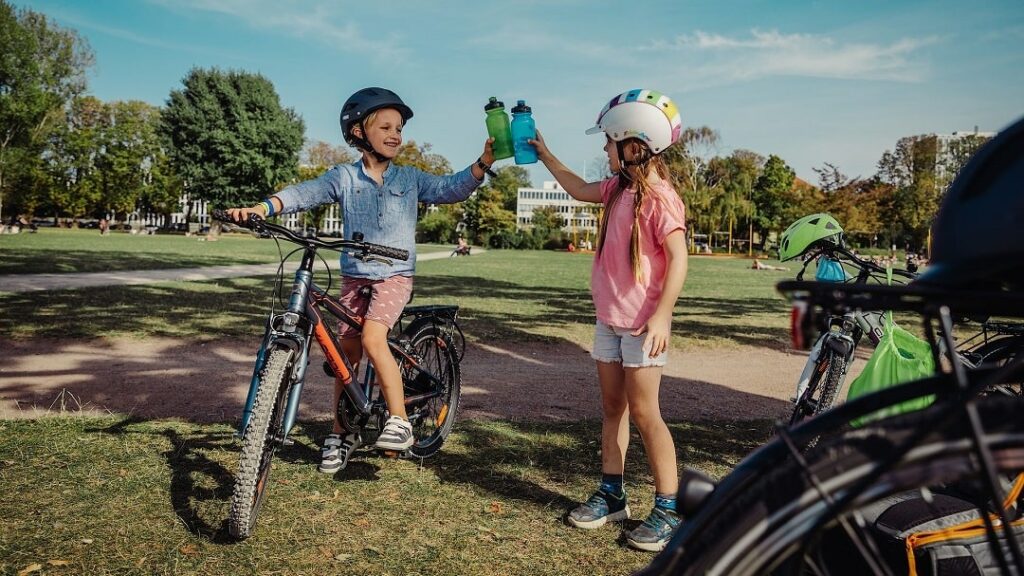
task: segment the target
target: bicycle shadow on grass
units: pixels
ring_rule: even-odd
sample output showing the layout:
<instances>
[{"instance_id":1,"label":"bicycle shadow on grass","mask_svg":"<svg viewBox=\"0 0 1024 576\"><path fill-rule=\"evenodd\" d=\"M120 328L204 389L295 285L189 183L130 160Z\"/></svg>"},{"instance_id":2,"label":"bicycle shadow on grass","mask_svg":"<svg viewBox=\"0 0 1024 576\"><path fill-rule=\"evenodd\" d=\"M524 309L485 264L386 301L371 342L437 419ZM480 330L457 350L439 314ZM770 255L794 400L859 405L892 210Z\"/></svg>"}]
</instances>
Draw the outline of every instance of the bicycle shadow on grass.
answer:
<instances>
[{"instance_id":1,"label":"bicycle shadow on grass","mask_svg":"<svg viewBox=\"0 0 1024 576\"><path fill-rule=\"evenodd\" d=\"M105 428L89 430L121 436L133 434L160 435L170 443L170 448L162 453L171 474L168 488L171 508L189 532L217 544L230 544L236 541L228 532L226 519L211 521L204 516L201 510L204 503L212 501L223 502L230 501L234 486L234 473L206 455L213 452L233 452L237 450L233 435L215 432L183 434L169 427L156 431L140 431L131 429L135 424L153 425L146 420L131 416Z\"/></svg>"}]
</instances>

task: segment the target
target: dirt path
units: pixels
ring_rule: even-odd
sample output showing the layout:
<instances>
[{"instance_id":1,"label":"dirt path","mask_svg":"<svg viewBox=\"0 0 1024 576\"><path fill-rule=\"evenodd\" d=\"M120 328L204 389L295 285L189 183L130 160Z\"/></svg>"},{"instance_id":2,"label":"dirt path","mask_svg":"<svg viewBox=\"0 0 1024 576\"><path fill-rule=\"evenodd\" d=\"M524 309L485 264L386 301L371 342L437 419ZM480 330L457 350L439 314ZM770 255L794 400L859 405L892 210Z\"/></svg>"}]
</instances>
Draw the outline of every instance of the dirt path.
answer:
<instances>
[{"instance_id":1,"label":"dirt path","mask_svg":"<svg viewBox=\"0 0 1024 576\"><path fill-rule=\"evenodd\" d=\"M146 418L176 418L196 422L237 422L244 402L257 341L223 340L203 344L171 339L53 340L12 341L0 339L0 418L34 417L46 412L81 411L131 414ZM586 348L569 344L527 344L509 348L470 345L463 362L463 417L550 421L599 417L600 409L594 365ZM742 419L779 417L787 411L795 380L805 361L805 355L752 347L673 353L663 381L662 410L668 419ZM330 381L319 368L321 360L315 356L300 412L303 418L329 418Z\"/></svg>"}]
</instances>

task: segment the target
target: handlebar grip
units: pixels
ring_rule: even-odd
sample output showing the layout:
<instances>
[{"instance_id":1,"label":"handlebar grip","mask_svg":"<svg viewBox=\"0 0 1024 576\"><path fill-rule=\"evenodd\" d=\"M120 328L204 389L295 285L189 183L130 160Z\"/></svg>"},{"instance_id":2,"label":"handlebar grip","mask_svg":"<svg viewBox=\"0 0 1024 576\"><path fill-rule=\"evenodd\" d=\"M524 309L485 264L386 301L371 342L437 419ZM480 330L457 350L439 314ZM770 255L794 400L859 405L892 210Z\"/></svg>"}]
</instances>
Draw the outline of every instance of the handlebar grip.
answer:
<instances>
[{"instance_id":1,"label":"handlebar grip","mask_svg":"<svg viewBox=\"0 0 1024 576\"><path fill-rule=\"evenodd\" d=\"M395 260L404 261L408 260L409 256L409 251L398 249L376 244L367 243L365 244L368 253L377 255Z\"/></svg>"}]
</instances>

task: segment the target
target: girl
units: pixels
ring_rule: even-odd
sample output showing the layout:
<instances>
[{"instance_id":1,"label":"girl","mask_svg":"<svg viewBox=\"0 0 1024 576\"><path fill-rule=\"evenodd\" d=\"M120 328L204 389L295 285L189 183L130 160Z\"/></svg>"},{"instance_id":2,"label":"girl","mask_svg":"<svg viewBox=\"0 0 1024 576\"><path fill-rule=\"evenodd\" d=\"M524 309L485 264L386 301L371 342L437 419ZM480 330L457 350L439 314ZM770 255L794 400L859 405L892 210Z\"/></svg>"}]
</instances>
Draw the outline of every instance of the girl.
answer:
<instances>
[{"instance_id":1,"label":"girl","mask_svg":"<svg viewBox=\"0 0 1024 576\"><path fill-rule=\"evenodd\" d=\"M605 204L591 278L597 320L592 356L596 361L603 406L602 437L602 481L590 499L569 513L568 521L579 528L594 528L630 517L623 485L623 473L631 419L640 432L655 481L655 504L645 522L627 534L627 542L638 550L661 551L681 520L676 511L677 473L674 443L661 416L658 395L671 332L672 311L686 278L685 207L670 183L668 169L659 154L679 139L682 124L675 104L666 96L650 90L631 90L612 99L599 114L596 126L586 131L590 134L602 132L606 135L605 151L614 176L601 182L587 183L558 160L546 146L540 133L534 141L540 159L564 189L577 200Z\"/></svg>"},{"instance_id":2,"label":"girl","mask_svg":"<svg viewBox=\"0 0 1024 576\"><path fill-rule=\"evenodd\" d=\"M407 418L400 372L385 339L411 296L415 261L415 229L418 203L455 203L466 199L478 187L494 160L490 139L485 142L482 155L475 163L455 175L436 176L408 166L396 166L392 162L400 150L404 125L413 115L412 110L392 91L381 88L367 88L354 93L344 104L339 118L346 142L361 150L361 159L352 165L337 165L316 179L289 186L251 208L235 208L227 211L237 221L244 221L252 212L263 217L305 210L330 202L339 202L343 212L345 238L351 239L354 233L363 233L365 241L408 250L409 260L388 265L377 262L363 262L341 255L342 284L341 300L365 319L361 337L345 324L341 325L342 348L354 366L358 364L364 351L374 364L390 416L375 445L379 449L402 451L413 445L412 427ZM342 439L342 428L335 414L332 433L324 440L319 471L332 474L343 468L359 440L354 434ZM335 380L333 412L342 392L342 382Z\"/></svg>"}]
</instances>

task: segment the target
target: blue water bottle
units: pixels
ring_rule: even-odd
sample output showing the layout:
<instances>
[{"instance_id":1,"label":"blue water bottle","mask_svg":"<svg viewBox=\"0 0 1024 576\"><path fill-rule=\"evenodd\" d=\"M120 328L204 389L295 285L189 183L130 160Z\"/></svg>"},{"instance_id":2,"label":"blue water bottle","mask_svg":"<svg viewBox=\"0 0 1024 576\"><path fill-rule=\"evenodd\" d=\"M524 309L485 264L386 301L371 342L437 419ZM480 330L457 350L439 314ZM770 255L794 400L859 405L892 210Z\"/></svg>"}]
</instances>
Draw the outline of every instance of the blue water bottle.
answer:
<instances>
[{"instance_id":1,"label":"blue water bottle","mask_svg":"<svg viewBox=\"0 0 1024 576\"><path fill-rule=\"evenodd\" d=\"M516 106L512 108L511 132L513 143L515 163L518 165L536 163L538 159L536 148L527 141L536 138L536 130L531 108L527 106L524 100L518 100Z\"/></svg>"}]
</instances>

